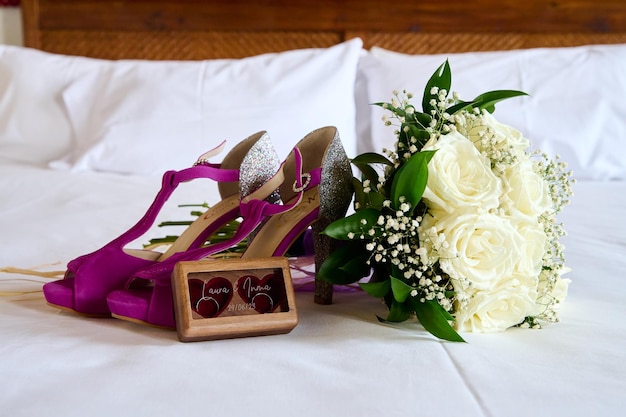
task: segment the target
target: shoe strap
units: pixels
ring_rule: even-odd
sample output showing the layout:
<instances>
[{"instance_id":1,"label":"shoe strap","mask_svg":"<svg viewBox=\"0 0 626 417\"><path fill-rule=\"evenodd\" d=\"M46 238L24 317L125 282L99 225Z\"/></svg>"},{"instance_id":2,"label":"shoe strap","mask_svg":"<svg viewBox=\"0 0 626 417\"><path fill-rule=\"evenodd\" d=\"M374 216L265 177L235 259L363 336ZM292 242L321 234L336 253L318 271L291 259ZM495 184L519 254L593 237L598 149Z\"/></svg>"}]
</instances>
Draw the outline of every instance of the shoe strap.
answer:
<instances>
[{"instance_id":1,"label":"shoe strap","mask_svg":"<svg viewBox=\"0 0 626 417\"><path fill-rule=\"evenodd\" d=\"M166 182L172 187L175 188L181 183L200 178L207 178L219 182L235 182L239 181L239 170L235 169L222 169L220 164L211 163L209 159L223 151L226 141L223 141L220 145L206 152L199 157L192 167L178 171L170 171L165 175L170 174L166 181L164 177L164 186Z\"/></svg>"},{"instance_id":2,"label":"shoe strap","mask_svg":"<svg viewBox=\"0 0 626 417\"><path fill-rule=\"evenodd\" d=\"M222 169L219 164L213 164L208 162L208 158L221 152L224 148L225 142L221 144L200 156L194 166L178 171L168 171L163 175L161 188L157 194L153 202L140 220L126 232L109 243L108 245L121 247L141 236L146 230L152 226L163 206L178 186L179 184L200 178L209 179L220 182L235 182L239 180L239 170Z\"/></svg>"},{"instance_id":3,"label":"shoe strap","mask_svg":"<svg viewBox=\"0 0 626 417\"><path fill-rule=\"evenodd\" d=\"M320 184L321 179L321 167L316 168L307 173L303 172L302 154L298 148L293 148L293 152L296 176L292 188L293 192L300 196L307 190ZM256 201L264 201L267 197L280 188L285 181L284 168L286 161L280 166L276 174L255 191L241 200L241 205L246 205ZM276 214L286 211L280 209ZM277 204L271 204L273 207Z\"/></svg>"},{"instance_id":4,"label":"shoe strap","mask_svg":"<svg viewBox=\"0 0 626 417\"><path fill-rule=\"evenodd\" d=\"M248 220L257 225L266 217L283 213L289 211L299 204L306 186L304 184L310 185L312 176L311 174L302 172L302 157L300 151L295 147L293 151L296 175L296 179L294 183L294 190L296 186L301 190L297 194L295 202L287 204L274 204L265 200L273 193L276 192L285 181L284 168L286 161L282 163L277 173L258 189L241 200L240 207L240 211L243 218L242 225Z\"/></svg>"},{"instance_id":5,"label":"shoe strap","mask_svg":"<svg viewBox=\"0 0 626 417\"><path fill-rule=\"evenodd\" d=\"M297 197L288 204L274 204L265 200L278 189L285 179L283 169L285 161L281 166L276 174L257 190L241 200L240 207L241 215L243 219L232 238L226 241L199 248L177 253L158 263L135 273L134 278L154 279L156 284L169 285L170 276L174 266L177 262L184 261L198 260L230 248L244 240L268 217L290 211L299 204L306 190L319 184L321 169L315 169L308 173L302 173L302 156L298 149L294 148L294 162L296 169L296 178L294 184L294 189L301 189L297 192Z\"/></svg>"}]
</instances>

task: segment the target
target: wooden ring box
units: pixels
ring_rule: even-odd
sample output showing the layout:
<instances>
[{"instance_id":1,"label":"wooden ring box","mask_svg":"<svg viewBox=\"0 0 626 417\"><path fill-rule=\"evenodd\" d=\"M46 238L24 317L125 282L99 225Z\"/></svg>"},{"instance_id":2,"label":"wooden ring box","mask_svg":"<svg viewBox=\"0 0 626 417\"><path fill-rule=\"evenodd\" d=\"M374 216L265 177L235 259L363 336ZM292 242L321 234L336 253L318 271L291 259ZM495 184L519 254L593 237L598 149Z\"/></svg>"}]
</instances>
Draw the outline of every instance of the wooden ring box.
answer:
<instances>
[{"instance_id":1,"label":"wooden ring box","mask_svg":"<svg viewBox=\"0 0 626 417\"><path fill-rule=\"evenodd\" d=\"M289 333L297 325L298 319L293 288L288 261L285 257L272 257L270 258L244 259L238 258L180 262L176 265L172 279L176 323L179 341L187 342Z\"/></svg>"}]
</instances>

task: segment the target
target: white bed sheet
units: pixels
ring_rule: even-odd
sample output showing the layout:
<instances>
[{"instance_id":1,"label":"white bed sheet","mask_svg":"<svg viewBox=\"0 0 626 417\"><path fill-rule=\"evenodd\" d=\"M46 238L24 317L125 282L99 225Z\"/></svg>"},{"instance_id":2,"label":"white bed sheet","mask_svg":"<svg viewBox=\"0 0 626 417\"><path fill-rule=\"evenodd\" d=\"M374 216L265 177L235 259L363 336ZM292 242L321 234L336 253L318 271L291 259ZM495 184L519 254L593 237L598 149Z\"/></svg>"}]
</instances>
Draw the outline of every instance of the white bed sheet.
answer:
<instances>
[{"instance_id":1,"label":"white bed sheet","mask_svg":"<svg viewBox=\"0 0 626 417\"><path fill-rule=\"evenodd\" d=\"M181 344L174 333L110 319L91 319L60 312L46 305L41 293L0 297L0 409L5 416L167 416L171 415L286 416L462 415L473 416L618 416L626 406L626 287L623 282L626 277L626 182L582 182L575 186L576 197L562 215L570 235L565 240L572 284L561 314L562 322L542 330L513 329L501 334L464 334L468 344L443 343L430 336L416 323L394 327L378 324L374 314L385 314L381 303L359 292L339 292L332 306L314 305L311 292L297 292L300 324L288 335ZM0 161L0 266L31 267L60 261L50 269L63 269L65 261L98 247L129 226L142 214L160 185L160 178L96 173L67 173ZM0 274L0 292L39 290L44 279L24 281L21 275ZM182 187L173 202L185 203L206 201L216 190L195 185ZM181 210L170 206L163 218L179 218Z\"/></svg>"}]
</instances>

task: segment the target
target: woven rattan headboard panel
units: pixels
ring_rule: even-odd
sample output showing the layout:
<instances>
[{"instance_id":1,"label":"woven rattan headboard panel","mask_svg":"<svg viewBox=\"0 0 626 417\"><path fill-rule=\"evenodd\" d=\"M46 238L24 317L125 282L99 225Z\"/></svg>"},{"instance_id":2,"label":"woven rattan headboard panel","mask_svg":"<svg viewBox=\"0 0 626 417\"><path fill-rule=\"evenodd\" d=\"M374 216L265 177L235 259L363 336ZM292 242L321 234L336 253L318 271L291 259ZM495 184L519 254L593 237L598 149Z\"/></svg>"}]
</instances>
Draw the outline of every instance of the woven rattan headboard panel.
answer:
<instances>
[{"instance_id":1,"label":"woven rattan headboard panel","mask_svg":"<svg viewBox=\"0 0 626 417\"><path fill-rule=\"evenodd\" d=\"M183 59L235 58L269 52L308 47L325 47L355 36L362 37L366 47L375 45L403 52L416 53L431 53L510 49L545 46L570 46L595 43L626 43L626 7L623 0L448 0L444 1L398 0L387 2L375 0L158 0L22 0L25 45L52 52L106 58Z\"/></svg>"}]
</instances>

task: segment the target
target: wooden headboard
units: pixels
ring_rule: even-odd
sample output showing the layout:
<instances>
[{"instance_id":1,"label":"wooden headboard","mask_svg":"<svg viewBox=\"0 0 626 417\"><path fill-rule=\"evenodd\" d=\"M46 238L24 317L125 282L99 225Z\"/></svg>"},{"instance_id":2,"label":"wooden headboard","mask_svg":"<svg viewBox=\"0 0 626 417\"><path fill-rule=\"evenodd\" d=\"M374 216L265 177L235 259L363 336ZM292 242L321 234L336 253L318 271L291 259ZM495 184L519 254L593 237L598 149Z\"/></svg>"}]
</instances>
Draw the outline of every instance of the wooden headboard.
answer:
<instances>
[{"instance_id":1,"label":"wooden headboard","mask_svg":"<svg viewBox=\"0 0 626 417\"><path fill-rule=\"evenodd\" d=\"M112 59L190 59L237 58L263 53L310 47L326 47L356 36L362 37L366 48L376 45L401 52L414 53L447 53L468 51L513 49L548 46L570 46L599 43L626 43L626 8L622 0L285 0L22 0L23 21L25 46L57 53Z\"/></svg>"}]
</instances>

